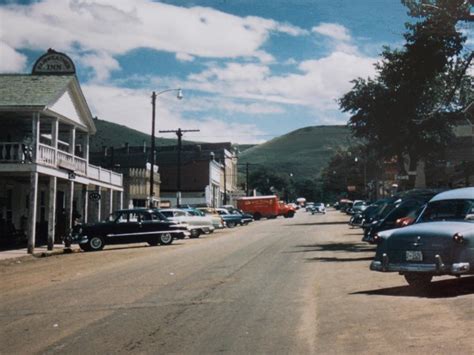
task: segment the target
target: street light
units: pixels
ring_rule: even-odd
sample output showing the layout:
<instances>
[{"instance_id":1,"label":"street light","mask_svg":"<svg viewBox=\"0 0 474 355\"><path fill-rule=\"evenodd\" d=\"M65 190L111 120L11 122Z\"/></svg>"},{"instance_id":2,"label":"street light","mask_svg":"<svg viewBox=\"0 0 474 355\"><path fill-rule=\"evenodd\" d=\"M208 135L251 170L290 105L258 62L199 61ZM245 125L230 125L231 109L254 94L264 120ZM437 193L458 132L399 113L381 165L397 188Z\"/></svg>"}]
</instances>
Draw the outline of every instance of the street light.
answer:
<instances>
[{"instance_id":1,"label":"street light","mask_svg":"<svg viewBox=\"0 0 474 355\"><path fill-rule=\"evenodd\" d=\"M174 88L172 89L168 89L161 91L157 93L154 90L152 93L152 121L151 144L151 154L150 163L151 167L150 176L150 184L149 207L153 209L154 183L154 176L155 154L155 115L156 97L164 93L173 91L177 91L177 99L180 100L183 98L183 94L181 88Z\"/></svg>"}]
</instances>

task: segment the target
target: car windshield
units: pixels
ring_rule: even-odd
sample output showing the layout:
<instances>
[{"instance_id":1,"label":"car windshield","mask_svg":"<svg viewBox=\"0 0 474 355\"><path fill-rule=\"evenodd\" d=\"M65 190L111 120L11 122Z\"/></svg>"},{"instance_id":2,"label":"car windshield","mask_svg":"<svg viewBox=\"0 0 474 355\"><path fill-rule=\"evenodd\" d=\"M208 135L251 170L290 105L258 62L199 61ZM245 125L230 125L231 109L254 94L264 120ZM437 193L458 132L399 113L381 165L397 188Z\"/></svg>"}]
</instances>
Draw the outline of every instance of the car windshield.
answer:
<instances>
[{"instance_id":1,"label":"car windshield","mask_svg":"<svg viewBox=\"0 0 474 355\"><path fill-rule=\"evenodd\" d=\"M445 220L458 221L468 221L472 222L471 218L468 217L474 214L474 200L470 199L457 199L455 200L447 200L437 201L429 203L425 210L423 212L418 222L447 221Z\"/></svg>"}]
</instances>

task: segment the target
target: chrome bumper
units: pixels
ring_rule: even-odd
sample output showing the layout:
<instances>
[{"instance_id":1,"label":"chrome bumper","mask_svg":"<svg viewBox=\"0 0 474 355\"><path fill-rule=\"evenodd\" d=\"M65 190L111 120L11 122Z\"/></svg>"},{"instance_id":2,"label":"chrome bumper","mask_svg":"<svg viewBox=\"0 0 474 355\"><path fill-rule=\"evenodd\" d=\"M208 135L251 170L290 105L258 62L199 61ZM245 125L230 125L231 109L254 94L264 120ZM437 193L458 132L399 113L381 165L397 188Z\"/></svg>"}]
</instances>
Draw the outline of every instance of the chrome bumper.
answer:
<instances>
[{"instance_id":1,"label":"chrome bumper","mask_svg":"<svg viewBox=\"0 0 474 355\"><path fill-rule=\"evenodd\" d=\"M436 254L436 263L427 264L405 263L390 263L386 254L383 254L383 261L373 261L370 265L370 270L384 272L417 272L439 274L449 274L458 275L467 273L471 270L471 266L469 262L459 263L454 263L451 265L444 264L440 256Z\"/></svg>"}]
</instances>

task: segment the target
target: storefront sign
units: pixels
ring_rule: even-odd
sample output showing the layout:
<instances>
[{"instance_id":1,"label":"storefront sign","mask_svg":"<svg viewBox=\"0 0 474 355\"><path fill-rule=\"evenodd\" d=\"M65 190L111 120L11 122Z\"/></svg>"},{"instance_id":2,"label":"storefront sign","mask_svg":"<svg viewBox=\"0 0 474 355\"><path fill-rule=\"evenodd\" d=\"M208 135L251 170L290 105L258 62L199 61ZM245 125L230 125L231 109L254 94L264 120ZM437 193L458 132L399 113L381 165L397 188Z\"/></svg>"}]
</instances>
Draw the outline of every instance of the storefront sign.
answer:
<instances>
[{"instance_id":1,"label":"storefront sign","mask_svg":"<svg viewBox=\"0 0 474 355\"><path fill-rule=\"evenodd\" d=\"M75 74L75 68L74 64L70 58L66 55L62 53L54 51L53 49L49 49L47 53L41 56L35 63L32 70L32 74L54 74L58 75L71 74Z\"/></svg>"},{"instance_id":2,"label":"storefront sign","mask_svg":"<svg viewBox=\"0 0 474 355\"><path fill-rule=\"evenodd\" d=\"M89 200L94 201L98 201L102 198L101 197L100 193L93 191L91 192L89 192Z\"/></svg>"}]
</instances>

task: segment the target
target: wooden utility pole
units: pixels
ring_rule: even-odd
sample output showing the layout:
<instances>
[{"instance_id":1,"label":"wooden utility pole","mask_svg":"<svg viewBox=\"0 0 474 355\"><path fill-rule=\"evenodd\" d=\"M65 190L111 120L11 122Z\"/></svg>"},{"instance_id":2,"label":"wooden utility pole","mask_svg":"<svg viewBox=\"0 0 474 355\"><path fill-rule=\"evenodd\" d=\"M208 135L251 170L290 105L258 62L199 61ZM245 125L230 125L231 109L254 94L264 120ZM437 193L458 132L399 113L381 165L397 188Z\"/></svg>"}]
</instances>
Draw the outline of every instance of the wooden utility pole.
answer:
<instances>
[{"instance_id":1,"label":"wooden utility pole","mask_svg":"<svg viewBox=\"0 0 474 355\"><path fill-rule=\"evenodd\" d=\"M201 131L199 129L195 129L183 130L180 128L176 129L178 130L161 130L158 132L163 133L174 133L176 134L178 139L177 146L177 207L180 207L181 203L181 159L182 141L182 137L184 133L189 132L197 132Z\"/></svg>"}]
</instances>

